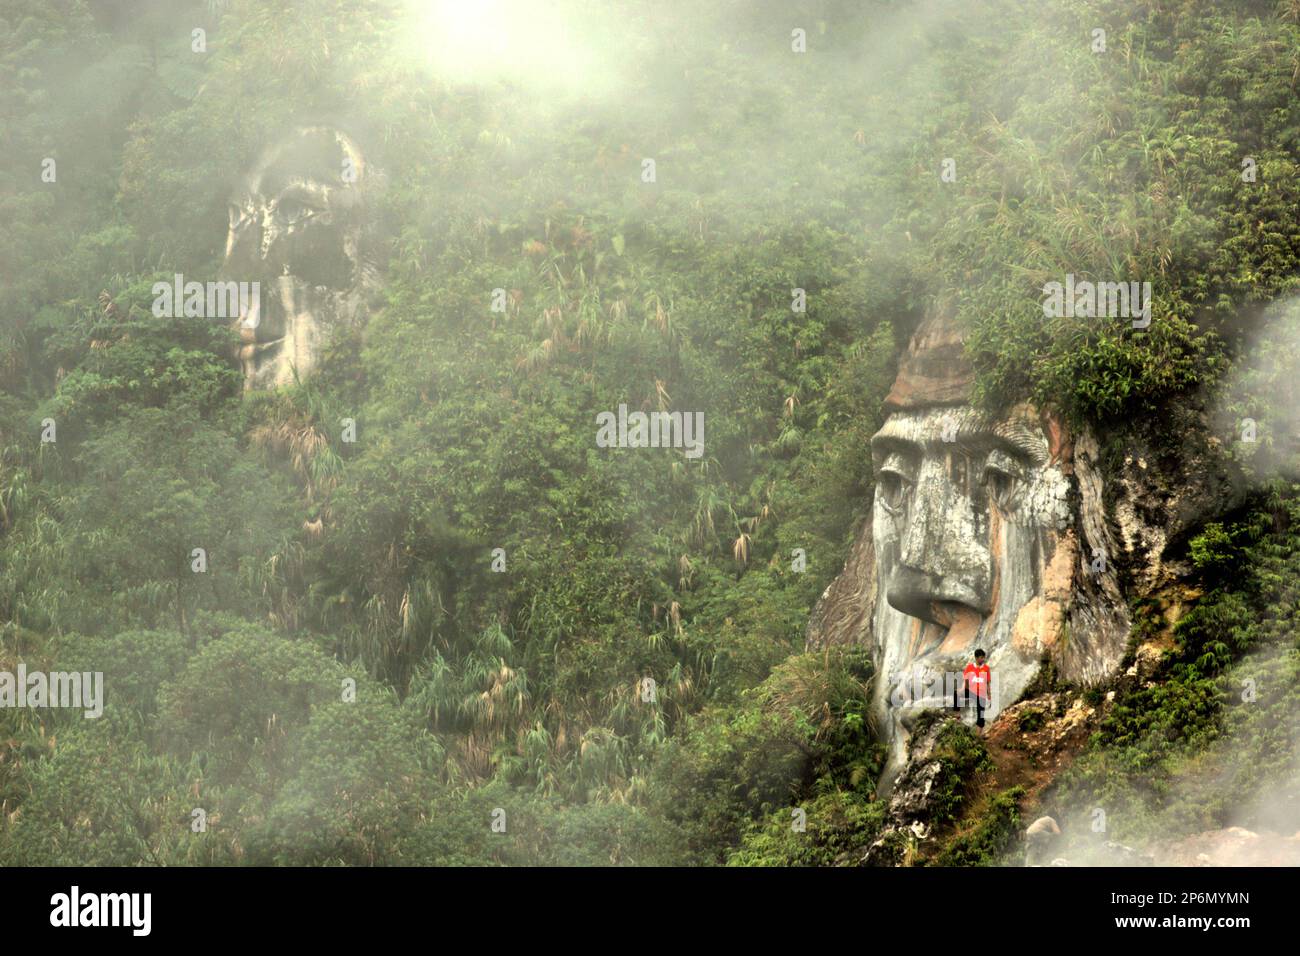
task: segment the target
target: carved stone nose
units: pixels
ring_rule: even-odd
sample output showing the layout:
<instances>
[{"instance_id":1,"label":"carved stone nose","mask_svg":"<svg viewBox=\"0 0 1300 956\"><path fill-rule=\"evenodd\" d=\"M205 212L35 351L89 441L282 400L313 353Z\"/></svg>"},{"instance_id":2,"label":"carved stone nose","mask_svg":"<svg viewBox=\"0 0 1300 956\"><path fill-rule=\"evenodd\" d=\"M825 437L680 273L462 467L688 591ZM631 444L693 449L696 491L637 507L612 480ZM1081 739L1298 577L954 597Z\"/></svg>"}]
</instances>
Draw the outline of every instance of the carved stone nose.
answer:
<instances>
[{"instance_id":1,"label":"carved stone nose","mask_svg":"<svg viewBox=\"0 0 1300 956\"><path fill-rule=\"evenodd\" d=\"M885 596L892 607L910 616L947 627L951 625L963 608L970 608L984 615L990 610L984 597L964 576L954 575L940 578L901 565L892 573Z\"/></svg>"},{"instance_id":2,"label":"carved stone nose","mask_svg":"<svg viewBox=\"0 0 1300 956\"><path fill-rule=\"evenodd\" d=\"M983 614L989 613L990 554L987 541L982 540L971 497L951 478L944 460L929 460L921 466L900 544L899 561L890 577L885 594L889 604L905 614L945 626L950 624L961 605Z\"/></svg>"},{"instance_id":3,"label":"carved stone nose","mask_svg":"<svg viewBox=\"0 0 1300 956\"><path fill-rule=\"evenodd\" d=\"M891 577L887 590L887 599L890 605L904 614L937 624L942 623L936 605L942 601L942 581L929 574L908 567L898 567Z\"/></svg>"}]
</instances>

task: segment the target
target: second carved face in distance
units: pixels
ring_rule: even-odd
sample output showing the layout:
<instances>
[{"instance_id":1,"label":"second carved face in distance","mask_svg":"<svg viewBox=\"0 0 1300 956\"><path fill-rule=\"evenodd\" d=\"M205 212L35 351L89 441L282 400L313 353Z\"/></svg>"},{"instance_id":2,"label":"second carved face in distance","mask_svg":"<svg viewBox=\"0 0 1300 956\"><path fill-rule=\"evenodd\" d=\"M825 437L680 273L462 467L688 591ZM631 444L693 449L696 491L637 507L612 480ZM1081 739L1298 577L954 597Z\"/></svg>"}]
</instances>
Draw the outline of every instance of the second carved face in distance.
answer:
<instances>
[{"instance_id":1,"label":"second carved face in distance","mask_svg":"<svg viewBox=\"0 0 1300 956\"><path fill-rule=\"evenodd\" d=\"M356 143L335 129L315 127L296 130L268 149L231 197L223 277L261 285L259 294L239 318L240 358L247 389L285 385L313 369L337 325L357 321L366 271L362 251L365 214L361 190L368 172Z\"/></svg>"}]
</instances>

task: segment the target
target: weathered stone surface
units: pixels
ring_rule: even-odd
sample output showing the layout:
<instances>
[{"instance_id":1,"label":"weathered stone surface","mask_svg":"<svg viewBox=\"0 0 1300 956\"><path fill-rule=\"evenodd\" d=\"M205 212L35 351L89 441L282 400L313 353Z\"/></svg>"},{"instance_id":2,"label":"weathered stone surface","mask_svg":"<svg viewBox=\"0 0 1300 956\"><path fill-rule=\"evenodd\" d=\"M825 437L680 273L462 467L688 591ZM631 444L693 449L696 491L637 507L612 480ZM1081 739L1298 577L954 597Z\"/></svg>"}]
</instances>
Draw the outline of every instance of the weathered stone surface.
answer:
<instances>
[{"instance_id":1,"label":"weathered stone surface","mask_svg":"<svg viewBox=\"0 0 1300 956\"><path fill-rule=\"evenodd\" d=\"M970 402L975 371L966 360L962 336L959 329L942 313L936 311L927 316L916 331L901 361L898 376L885 402L886 409L897 410L923 408L938 405L965 404Z\"/></svg>"},{"instance_id":2,"label":"weathered stone surface","mask_svg":"<svg viewBox=\"0 0 1300 956\"><path fill-rule=\"evenodd\" d=\"M1074 471L1077 492L1075 524L1084 545L1073 577L1067 612L1070 638L1053 649L1053 658L1065 680L1093 685L1112 675L1120 664L1131 623L1125 599L1120 587L1116 543L1107 518L1099 449L1091 432L1084 430L1075 446Z\"/></svg>"},{"instance_id":3,"label":"weathered stone surface","mask_svg":"<svg viewBox=\"0 0 1300 956\"><path fill-rule=\"evenodd\" d=\"M951 718L933 720L925 730L911 738L909 756L906 766L891 794L885 822L880 834L857 863L869 866L894 866L904 862L915 845L927 838L931 826L936 783L944 772L943 759L939 752L940 739Z\"/></svg>"},{"instance_id":4,"label":"weathered stone surface","mask_svg":"<svg viewBox=\"0 0 1300 956\"><path fill-rule=\"evenodd\" d=\"M1147 595L1184 577L1190 569L1170 555L1210 516L1227 512L1242 500L1245 485L1236 475L1219 443L1208 435L1208 420L1201 414L1183 423L1180 443L1161 451L1137 437L1130 438L1117 473L1112 477L1113 512L1120 558L1134 590Z\"/></svg>"},{"instance_id":5,"label":"weathered stone surface","mask_svg":"<svg viewBox=\"0 0 1300 956\"><path fill-rule=\"evenodd\" d=\"M1040 866L1053 858L1053 852L1061 834L1061 830L1055 819L1050 816L1043 816L1034 821L1024 832L1025 860L1027 866Z\"/></svg>"}]
</instances>

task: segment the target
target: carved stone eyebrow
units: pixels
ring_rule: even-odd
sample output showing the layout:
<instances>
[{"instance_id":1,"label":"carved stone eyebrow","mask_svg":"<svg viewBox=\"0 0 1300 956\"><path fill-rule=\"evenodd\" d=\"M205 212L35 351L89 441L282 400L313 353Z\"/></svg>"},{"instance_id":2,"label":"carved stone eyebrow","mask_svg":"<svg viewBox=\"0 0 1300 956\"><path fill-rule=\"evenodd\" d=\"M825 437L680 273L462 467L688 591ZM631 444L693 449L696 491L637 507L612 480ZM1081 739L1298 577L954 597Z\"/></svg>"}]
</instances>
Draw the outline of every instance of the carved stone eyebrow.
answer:
<instances>
[{"instance_id":1,"label":"carved stone eyebrow","mask_svg":"<svg viewBox=\"0 0 1300 956\"><path fill-rule=\"evenodd\" d=\"M920 452L923 443L912 438L896 434L889 434L883 429L869 440L873 457L880 457L895 451L904 454L915 454Z\"/></svg>"},{"instance_id":2,"label":"carved stone eyebrow","mask_svg":"<svg viewBox=\"0 0 1300 956\"><path fill-rule=\"evenodd\" d=\"M1045 460L1045 456L1041 457L1031 437L1020 435L1004 435L992 430L980 433L959 434L955 442L969 451L985 454L994 450L1001 451L1016 459L1033 463L1040 463Z\"/></svg>"},{"instance_id":3,"label":"carved stone eyebrow","mask_svg":"<svg viewBox=\"0 0 1300 956\"><path fill-rule=\"evenodd\" d=\"M923 442L899 434L886 431L888 425L869 440L873 471L878 472L887 458L894 454L909 460L916 460L923 454L924 448Z\"/></svg>"},{"instance_id":4,"label":"carved stone eyebrow","mask_svg":"<svg viewBox=\"0 0 1300 956\"><path fill-rule=\"evenodd\" d=\"M954 443L972 452L984 452L998 448L1015 457L1040 465L1046 463L1050 455L1047 440L1035 423L1017 417L993 421L971 408L954 408L947 412L954 425ZM944 416L931 413L921 416L892 416L870 440L873 461L894 450L907 455L917 455L927 448L945 445L935 424L941 424Z\"/></svg>"},{"instance_id":5,"label":"carved stone eyebrow","mask_svg":"<svg viewBox=\"0 0 1300 956\"><path fill-rule=\"evenodd\" d=\"M1011 419L998 422L991 431L991 436L997 446L1013 455L1025 458L1036 465L1046 464L1051 456L1047 437L1043 433L1041 428L1019 419Z\"/></svg>"}]
</instances>

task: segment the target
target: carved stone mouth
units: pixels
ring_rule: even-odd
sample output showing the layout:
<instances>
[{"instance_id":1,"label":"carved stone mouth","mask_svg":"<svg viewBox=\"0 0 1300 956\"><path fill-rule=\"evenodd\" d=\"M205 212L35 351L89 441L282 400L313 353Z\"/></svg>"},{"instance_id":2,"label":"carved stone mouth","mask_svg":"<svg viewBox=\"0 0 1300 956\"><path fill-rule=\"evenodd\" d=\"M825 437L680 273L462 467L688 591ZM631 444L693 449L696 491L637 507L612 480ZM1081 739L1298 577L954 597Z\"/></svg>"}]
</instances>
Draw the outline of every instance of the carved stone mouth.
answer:
<instances>
[{"instance_id":1,"label":"carved stone mouth","mask_svg":"<svg viewBox=\"0 0 1300 956\"><path fill-rule=\"evenodd\" d=\"M974 650L985 616L970 606L954 602L942 602L935 605L933 616L923 619L915 619L912 636L903 659L903 666L910 667L916 664L942 661L946 658L968 654Z\"/></svg>"},{"instance_id":2,"label":"carved stone mouth","mask_svg":"<svg viewBox=\"0 0 1300 956\"><path fill-rule=\"evenodd\" d=\"M929 606L930 616L926 618L949 630L961 619L963 612L973 610L956 601L932 601Z\"/></svg>"},{"instance_id":3,"label":"carved stone mouth","mask_svg":"<svg viewBox=\"0 0 1300 956\"><path fill-rule=\"evenodd\" d=\"M284 321L285 310L279 298L272 292L264 291L252 302L251 307L241 307L238 317L237 326L242 341L247 345L257 345L260 352L264 346L274 345L283 342L288 334ZM270 329L285 329L281 333L273 338L261 337Z\"/></svg>"},{"instance_id":4,"label":"carved stone mouth","mask_svg":"<svg viewBox=\"0 0 1300 956\"><path fill-rule=\"evenodd\" d=\"M287 337L282 337L265 342L260 342L250 343L253 353L258 354L272 350L282 345L285 341Z\"/></svg>"},{"instance_id":5,"label":"carved stone mouth","mask_svg":"<svg viewBox=\"0 0 1300 956\"><path fill-rule=\"evenodd\" d=\"M968 653L972 650L984 619L983 615L973 607L955 602L946 602L942 607L942 619L947 620L947 632L942 643L935 653L939 655L947 655Z\"/></svg>"},{"instance_id":6,"label":"carved stone mouth","mask_svg":"<svg viewBox=\"0 0 1300 956\"><path fill-rule=\"evenodd\" d=\"M950 694L945 698L944 681L955 681L974 651L985 617L973 608L956 602L943 602L935 616L944 620L943 624L930 620L914 619L908 643L902 658L892 670L890 681L896 719L906 725L921 710L952 705Z\"/></svg>"},{"instance_id":7,"label":"carved stone mouth","mask_svg":"<svg viewBox=\"0 0 1300 956\"><path fill-rule=\"evenodd\" d=\"M949 628L931 621L918 619L914 627L914 632L903 661L903 666L909 668L916 664L924 661L934 655L946 640Z\"/></svg>"}]
</instances>

